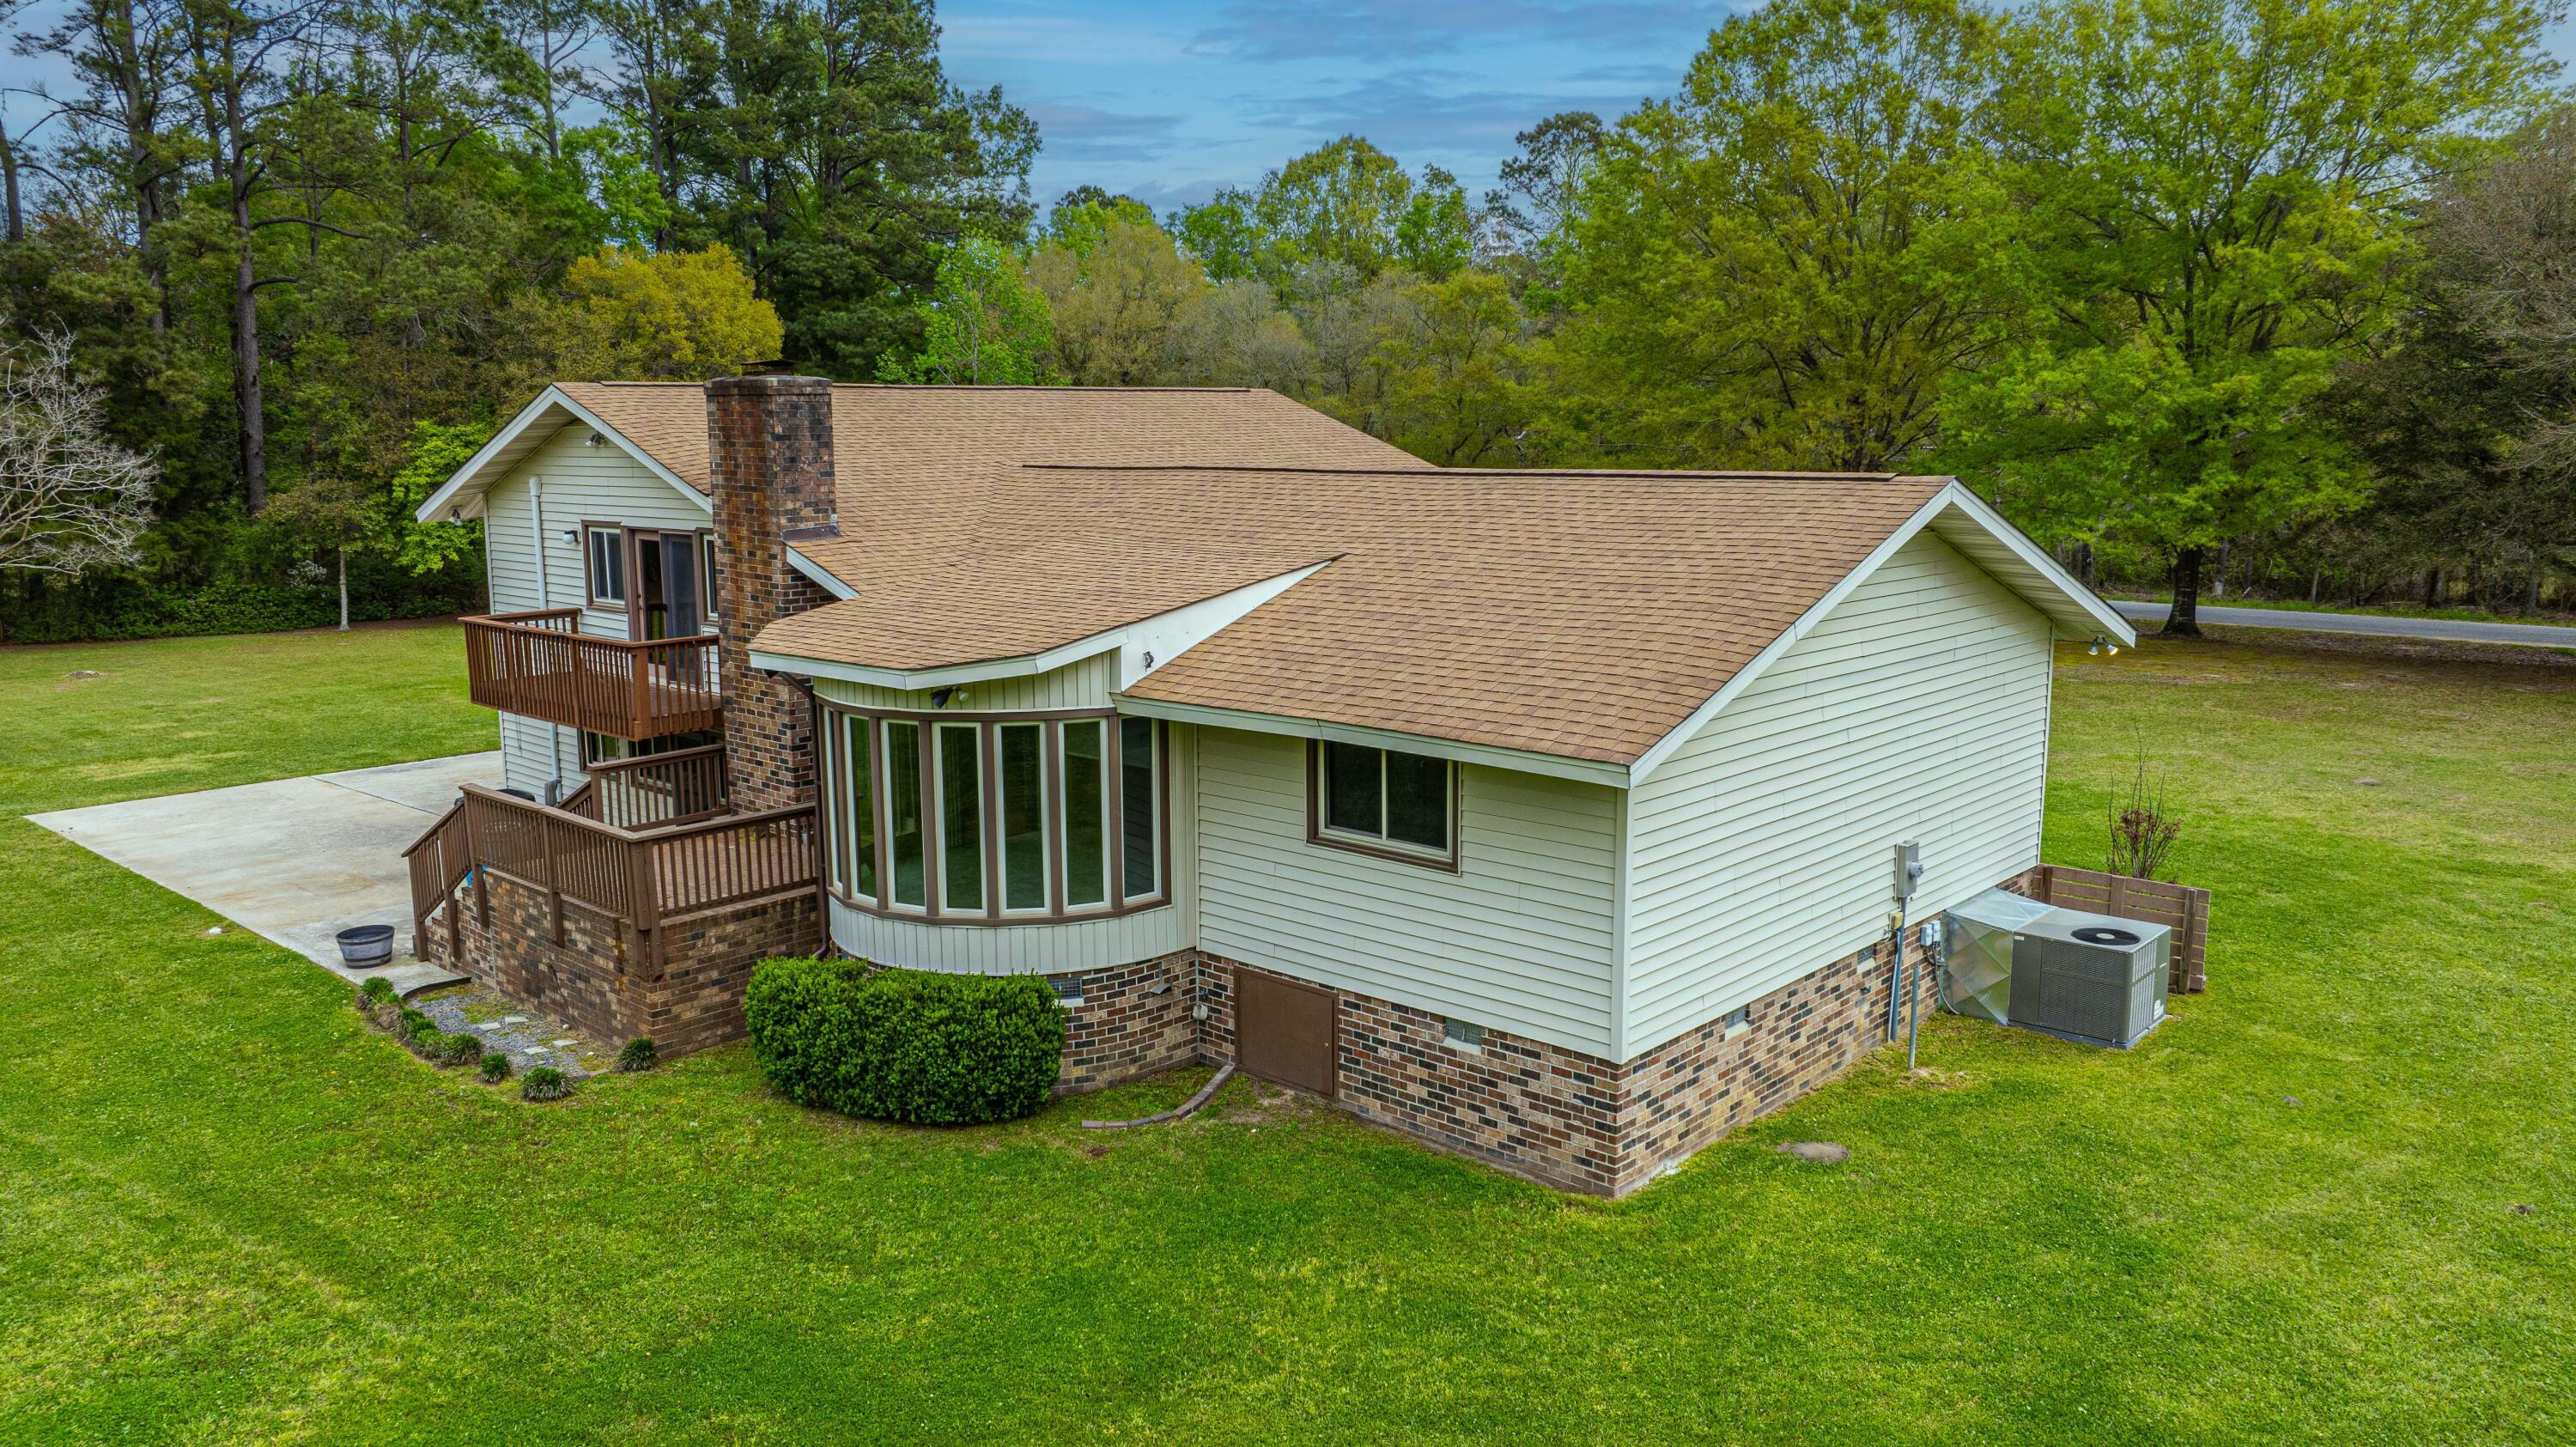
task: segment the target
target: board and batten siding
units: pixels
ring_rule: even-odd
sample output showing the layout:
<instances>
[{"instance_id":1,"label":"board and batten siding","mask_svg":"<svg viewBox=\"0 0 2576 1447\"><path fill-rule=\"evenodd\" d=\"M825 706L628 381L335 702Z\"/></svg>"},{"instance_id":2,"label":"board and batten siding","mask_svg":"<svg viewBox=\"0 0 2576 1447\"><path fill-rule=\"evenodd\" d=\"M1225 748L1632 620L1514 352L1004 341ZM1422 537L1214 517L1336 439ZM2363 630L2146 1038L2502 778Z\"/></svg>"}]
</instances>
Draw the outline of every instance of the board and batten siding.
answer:
<instances>
[{"instance_id":1,"label":"board and batten siding","mask_svg":"<svg viewBox=\"0 0 2576 1447\"><path fill-rule=\"evenodd\" d=\"M1927 531L1909 541L1633 790L1630 813L1625 1059L1882 939L1893 902L1893 846L1918 840L1924 873L1908 920L1928 919L2035 864L2039 857L2053 660L2051 627L2039 612Z\"/></svg>"},{"instance_id":2,"label":"board and batten siding","mask_svg":"<svg viewBox=\"0 0 2576 1447\"><path fill-rule=\"evenodd\" d=\"M1305 740L1204 726L1197 730L1198 904L1200 947L1215 955L1599 1055L1610 1054L1617 796L1609 787L1473 765L1462 766L1461 867L1455 874L1308 842Z\"/></svg>"},{"instance_id":3,"label":"board and batten siding","mask_svg":"<svg viewBox=\"0 0 2576 1447\"><path fill-rule=\"evenodd\" d=\"M1174 724L1168 728L1172 891L1170 904L1118 917L1047 924L945 925L910 919L881 917L831 901L832 937L842 950L882 964L959 974L1068 973L1117 967L1190 949L1195 941L1196 886L1194 800L1195 730ZM986 714L1024 710L1107 709L1118 680L1119 653L1114 649L1043 673L980 681L959 688L946 712ZM903 691L825 678L815 680L816 693L827 702L854 707L938 712L929 691ZM826 829L838 829L841 800L834 798Z\"/></svg>"},{"instance_id":4,"label":"board and batten siding","mask_svg":"<svg viewBox=\"0 0 2576 1447\"><path fill-rule=\"evenodd\" d=\"M581 545L564 543L563 531L591 521L644 528L696 529L710 526L710 509L686 497L612 440L589 446L590 427L577 422L558 430L487 491L484 501L490 606L496 614L546 607L581 607L580 632L623 639L629 627L623 610L587 607L586 553ZM584 780L576 734L547 723L504 713L499 720L505 782L543 800L547 783L559 781L567 794ZM543 479L541 500L530 486L530 479ZM542 544L534 533L541 506ZM545 573L542 593L537 578L541 564Z\"/></svg>"}]
</instances>

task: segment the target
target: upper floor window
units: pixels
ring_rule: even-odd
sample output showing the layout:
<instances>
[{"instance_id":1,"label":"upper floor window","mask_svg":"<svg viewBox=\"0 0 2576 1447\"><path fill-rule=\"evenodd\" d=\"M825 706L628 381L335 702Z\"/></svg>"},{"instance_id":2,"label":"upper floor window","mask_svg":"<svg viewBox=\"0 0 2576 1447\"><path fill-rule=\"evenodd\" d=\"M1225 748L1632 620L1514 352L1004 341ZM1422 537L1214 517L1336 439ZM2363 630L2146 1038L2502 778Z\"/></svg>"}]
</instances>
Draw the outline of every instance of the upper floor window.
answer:
<instances>
[{"instance_id":1,"label":"upper floor window","mask_svg":"<svg viewBox=\"0 0 2576 1447\"><path fill-rule=\"evenodd\" d=\"M1044 717L902 713L872 714L835 710L830 745L834 885L843 898L866 909L954 921L1013 922L1116 913L1159 905L1168 899L1166 828L1167 748L1162 725L1107 714Z\"/></svg>"},{"instance_id":2,"label":"upper floor window","mask_svg":"<svg viewBox=\"0 0 2576 1447\"><path fill-rule=\"evenodd\" d=\"M1458 767L1449 760L1338 741L1310 745L1310 841L1453 870L1458 867Z\"/></svg>"},{"instance_id":3,"label":"upper floor window","mask_svg":"<svg viewBox=\"0 0 2576 1447\"><path fill-rule=\"evenodd\" d=\"M626 599L624 534L620 529L593 526L585 529L589 599L592 603L624 606Z\"/></svg>"},{"instance_id":4,"label":"upper floor window","mask_svg":"<svg viewBox=\"0 0 2576 1447\"><path fill-rule=\"evenodd\" d=\"M712 531L699 533L700 566L699 583L703 616L709 624L716 623L718 614L714 535Z\"/></svg>"}]
</instances>

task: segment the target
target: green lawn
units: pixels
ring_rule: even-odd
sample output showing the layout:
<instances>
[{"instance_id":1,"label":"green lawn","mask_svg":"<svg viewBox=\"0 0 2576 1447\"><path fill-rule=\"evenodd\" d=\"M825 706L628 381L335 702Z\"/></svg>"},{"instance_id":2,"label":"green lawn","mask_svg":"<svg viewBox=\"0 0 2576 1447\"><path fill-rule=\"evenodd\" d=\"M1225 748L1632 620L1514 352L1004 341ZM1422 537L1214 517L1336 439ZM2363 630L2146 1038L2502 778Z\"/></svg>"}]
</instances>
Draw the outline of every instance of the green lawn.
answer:
<instances>
[{"instance_id":1,"label":"green lawn","mask_svg":"<svg viewBox=\"0 0 2576 1447\"><path fill-rule=\"evenodd\" d=\"M2330 601L2313 603L2295 599L2253 599L2242 597L2217 597L2204 594L2200 602L2207 607L2223 607L2464 621L2565 625L2576 623L2567 613L2501 613L2486 608L2459 606L2431 606L2403 601L2357 606ZM2171 593L2139 593L2115 591L2105 596L2171 606Z\"/></svg>"},{"instance_id":2,"label":"green lawn","mask_svg":"<svg viewBox=\"0 0 2576 1447\"><path fill-rule=\"evenodd\" d=\"M734 1047L537 1108L425 1066L364 1029L323 973L249 936L205 937L212 917L15 819L0 829L0 1440L408 1441L1373 1442L2564 1442L2576 1436L2576 981L2576 669L2464 666L2154 641L2115 660L2063 659L2049 855L2094 864L2101 806L2143 736L2189 821L2183 875L2220 891L2208 994L2126 1055L1948 1019L1926 1030L1924 1079L1872 1064L1622 1204L1574 1200L1234 1084L1199 1121L1100 1139L1075 1123L1173 1102L1191 1079L1133 1087L1002 1128L939 1132L850 1123L783 1105ZM479 745L487 730L390 634L0 654L14 732L7 797L55 804ZM149 670L164 657L191 679L126 695L54 690L47 669ZM380 713L353 704L322 659L403 679ZM1770 1149L1801 1137L1849 1143L1848 1167L1806 1167ZM187 765L181 739L229 757Z\"/></svg>"}]
</instances>

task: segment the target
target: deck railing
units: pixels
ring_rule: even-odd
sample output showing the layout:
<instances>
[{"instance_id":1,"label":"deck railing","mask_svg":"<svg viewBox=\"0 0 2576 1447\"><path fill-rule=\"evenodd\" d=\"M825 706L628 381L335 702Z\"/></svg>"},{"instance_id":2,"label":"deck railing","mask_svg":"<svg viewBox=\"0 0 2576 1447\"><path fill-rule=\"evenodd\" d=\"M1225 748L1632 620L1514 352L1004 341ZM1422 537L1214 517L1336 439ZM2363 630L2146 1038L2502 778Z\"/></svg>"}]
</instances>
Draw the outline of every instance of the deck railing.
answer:
<instances>
[{"instance_id":1,"label":"deck railing","mask_svg":"<svg viewBox=\"0 0 2576 1447\"><path fill-rule=\"evenodd\" d=\"M716 637L711 634L637 641L580 634L578 609L551 609L464 618L469 670L469 695L476 703L524 716L630 740L721 727L722 708Z\"/></svg>"},{"instance_id":2,"label":"deck railing","mask_svg":"<svg viewBox=\"0 0 2576 1447\"><path fill-rule=\"evenodd\" d=\"M692 822L723 813L727 807L724 745L718 744L590 765L588 783L564 800L561 807L599 821L629 830Z\"/></svg>"},{"instance_id":3,"label":"deck railing","mask_svg":"<svg viewBox=\"0 0 2576 1447\"><path fill-rule=\"evenodd\" d=\"M416 941L429 915L450 899L470 871L476 878L475 907L488 928L489 902L480 880L485 871L510 877L545 895L551 940L564 944L564 909L572 904L612 918L657 958L662 926L706 911L817 888L819 863L815 811L811 804L751 814L722 814L642 829L623 828L477 785L467 785L459 803L406 852L411 863ZM675 753L675 777L686 779L701 768ZM460 957L455 911L449 918L451 957ZM615 794L593 792L592 804Z\"/></svg>"}]
</instances>

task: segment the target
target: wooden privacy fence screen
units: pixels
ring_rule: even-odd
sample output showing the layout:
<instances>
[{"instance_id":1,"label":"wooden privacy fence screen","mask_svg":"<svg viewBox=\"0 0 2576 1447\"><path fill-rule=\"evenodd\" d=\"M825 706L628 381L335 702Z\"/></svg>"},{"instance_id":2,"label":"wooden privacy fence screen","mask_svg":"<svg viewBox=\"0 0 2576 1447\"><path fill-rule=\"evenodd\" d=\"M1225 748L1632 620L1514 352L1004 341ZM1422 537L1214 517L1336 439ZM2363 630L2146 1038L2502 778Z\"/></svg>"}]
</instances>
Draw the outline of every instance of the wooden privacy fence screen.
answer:
<instances>
[{"instance_id":1,"label":"wooden privacy fence screen","mask_svg":"<svg viewBox=\"0 0 2576 1447\"><path fill-rule=\"evenodd\" d=\"M2205 992L2205 960L2211 893L2205 889L2059 865L2040 865L2031 873L2028 886L2030 897L2049 904L2170 927L2173 933L2168 988L2173 993Z\"/></svg>"},{"instance_id":2,"label":"wooden privacy fence screen","mask_svg":"<svg viewBox=\"0 0 2576 1447\"><path fill-rule=\"evenodd\" d=\"M591 765L588 782L561 806L599 821L630 830L697 821L723 813L727 806L725 748L719 744Z\"/></svg>"},{"instance_id":3,"label":"wooden privacy fence screen","mask_svg":"<svg viewBox=\"0 0 2576 1447\"><path fill-rule=\"evenodd\" d=\"M552 941L564 943L563 910L567 901L610 917L634 933L639 947L658 947L661 925L705 911L818 887L816 811L809 805L752 814L729 814L640 830L625 829L476 785L466 785L462 801L409 850L416 930L471 871L491 870L511 876L546 895ZM489 905L478 886L477 907L488 928ZM451 949L456 945L455 921L451 915Z\"/></svg>"},{"instance_id":4,"label":"wooden privacy fence screen","mask_svg":"<svg viewBox=\"0 0 2576 1447\"><path fill-rule=\"evenodd\" d=\"M579 609L554 609L464 618L469 670L469 695L474 702L511 713L630 740L721 727L722 713L716 638L713 634L651 640L629 640L578 634Z\"/></svg>"}]
</instances>

